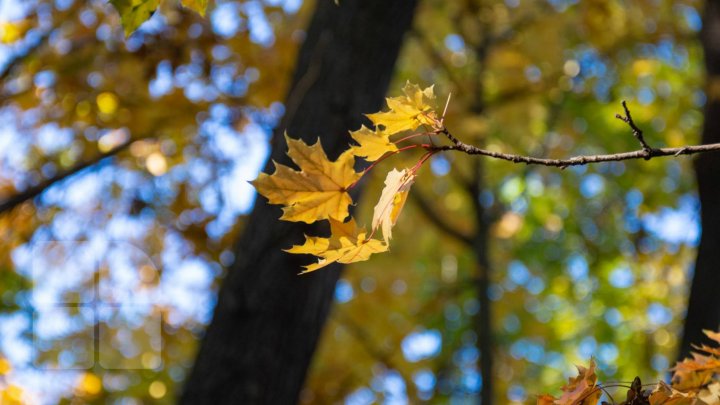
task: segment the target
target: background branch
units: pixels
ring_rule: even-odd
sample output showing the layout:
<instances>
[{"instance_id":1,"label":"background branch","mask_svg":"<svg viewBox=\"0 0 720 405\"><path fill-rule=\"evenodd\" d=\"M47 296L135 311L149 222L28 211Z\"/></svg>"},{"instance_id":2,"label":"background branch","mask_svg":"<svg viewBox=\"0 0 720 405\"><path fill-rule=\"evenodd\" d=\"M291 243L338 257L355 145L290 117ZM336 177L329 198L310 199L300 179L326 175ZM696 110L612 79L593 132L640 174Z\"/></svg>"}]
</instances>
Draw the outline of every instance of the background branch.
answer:
<instances>
[{"instance_id":1,"label":"background branch","mask_svg":"<svg viewBox=\"0 0 720 405\"><path fill-rule=\"evenodd\" d=\"M416 188L409 196L428 220L439 229L454 238L469 246L472 245L472 241L471 236L466 234L455 227L449 224L449 222L438 214L437 210L433 208L425 196Z\"/></svg>"},{"instance_id":2,"label":"background branch","mask_svg":"<svg viewBox=\"0 0 720 405\"><path fill-rule=\"evenodd\" d=\"M47 179L38 184L23 191L0 202L0 215L13 209L17 206L37 196L53 185L65 179L74 175L87 168L95 165L103 160L116 155L120 152L128 148L136 139L132 139L106 152L99 155L93 159L86 161L80 162L55 176Z\"/></svg>"}]
</instances>

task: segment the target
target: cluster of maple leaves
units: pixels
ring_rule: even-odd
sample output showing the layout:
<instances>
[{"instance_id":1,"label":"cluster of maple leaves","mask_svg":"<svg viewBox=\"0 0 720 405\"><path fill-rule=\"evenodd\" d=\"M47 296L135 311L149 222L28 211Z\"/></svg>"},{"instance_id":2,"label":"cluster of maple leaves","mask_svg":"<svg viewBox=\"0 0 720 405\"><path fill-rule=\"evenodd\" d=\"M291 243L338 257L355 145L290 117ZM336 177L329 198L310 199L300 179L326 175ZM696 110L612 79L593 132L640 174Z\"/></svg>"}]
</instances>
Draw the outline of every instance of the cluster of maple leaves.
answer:
<instances>
[{"instance_id":1,"label":"cluster of maple leaves","mask_svg":"<svg viewBox=\"0 0 720 405\"><path fill-rule=\"evenodd\" d=\"M372 254L387 251L392 233L392 229L404 205L410 188L420 167L435 152L427 151L415 166L401 170L393 169L387 175L384 188L375 207L370 231L358 226L354 218L350 217L348 206L354 202L348 192L377 162L387 157L412 148L430 146L421 144L411 144L403 147L398 145L420 135L431 133L414 134L392 141L391 137L426 125L437 131L442 127L442 119L438 117L431 104L434 99L433 87L422 89L417 85L408 82L404 88L404 96L386 98L389 111L366 115L374 123L374 130L363 126L359 130L349 133L358 145L352 145L333 162L328 159L319 140L313 146L286 136L288 155L300 170L295 169L275 162L275 172L270 175L263 173L252 183L260 194L266 197L271 204L283 204L282 220L309 223L326 220L330 223L331 234L329 238L313 236L307 236L304 244L291 247L287 252L297 254L311 254L320 258L317 262L306 266L301 274L316 270L335 262L349 263L367 260ZM360 158L373 163L363 172L355 172L355 158ZM383 234L383 240L372 238L379 228Z\"/></svg>"},{"instance_id":2,"label":"cluster of maple leaves","mask_svg":"<svg viewBox=\"0 0 720 405\"><path fill-rule=\"evenodd\" d=\"M720 380L718 376L720 372L720 332L703 331L709 338L718 343L718 347L711 347L706 345L694 346L698 351L692 353L692 358L687 358L677 363L673 370L673 374L670 385L660 380L652 389L644 390L640 380L637 376L627 391L626 399L619 405L720 405ZM598 404L603 393L608 393L607 388L620 385L614 384L604 386L597 383L596 366L595 361L591 359L589 367L578 366L578 377L570 378L567 385L562 387L563 394L558 398L548 394L538 396L537 405L594 405ZM603 400L603 405L608 403Z\"/></svg>"}]
</instances>

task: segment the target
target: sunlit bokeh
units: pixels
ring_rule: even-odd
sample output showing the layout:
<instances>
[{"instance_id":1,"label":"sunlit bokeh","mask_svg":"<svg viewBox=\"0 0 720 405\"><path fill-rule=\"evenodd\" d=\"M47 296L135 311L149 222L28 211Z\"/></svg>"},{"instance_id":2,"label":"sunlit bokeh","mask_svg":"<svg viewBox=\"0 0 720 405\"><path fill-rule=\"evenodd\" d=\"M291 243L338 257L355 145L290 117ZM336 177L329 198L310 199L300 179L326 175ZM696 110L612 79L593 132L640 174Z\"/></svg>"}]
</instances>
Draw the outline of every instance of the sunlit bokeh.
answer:
<instances>
[{"instance_id":1,"label":"sunlit bokeh","mask_svg":"<svg viewBox=\"0 0 720 405\"><path fill-rule=\"evenodd\" d=\"M204 17L169 1L126 39L116 10L104 0L0 0L0 202L69 173L0 219L0 404L28 403L173 404L194 361L198 341L211 318L223 272L235 260L234 241L254 203L256 193L250 184L267 162L272 134L285 111L284 99L314 3L297 0L215 0ZM697 199L690 158L641 160L559 169L483 160L480 191L467 186L478 174L477 157L449 154L435 156L421 171L395 232L391 252L348 266L335 290L335 303L300 398L301 404L466 403L479 396L484 378L478 365L482 356L493 356L496 403L531 403L538 394L557 391L579 365L596 358L602 381L630 381L637 375L648 381L665 377L676 358L694 256L700 233ZM462 140L497 151L555 158L633 150L638 147L627 125L615 118L626 99L651 145L675 147L698 143L704 102L702 56L697 37L702 25L699 1L516 0L469 2L422 0L403 46L390 92L395 96L408 79L424 87L434 84L441 105L452 92L445 124ZM494 345L489 354L479 344L481 301L477 282L481 268L471 246L439 227L428 211L461 235L476 235L480 221L488 234L489 297ZM386 171L418 158L410 153L380 164L370 177L357 208L359 222L368 224Z\"/></svg>"}]
</instances>

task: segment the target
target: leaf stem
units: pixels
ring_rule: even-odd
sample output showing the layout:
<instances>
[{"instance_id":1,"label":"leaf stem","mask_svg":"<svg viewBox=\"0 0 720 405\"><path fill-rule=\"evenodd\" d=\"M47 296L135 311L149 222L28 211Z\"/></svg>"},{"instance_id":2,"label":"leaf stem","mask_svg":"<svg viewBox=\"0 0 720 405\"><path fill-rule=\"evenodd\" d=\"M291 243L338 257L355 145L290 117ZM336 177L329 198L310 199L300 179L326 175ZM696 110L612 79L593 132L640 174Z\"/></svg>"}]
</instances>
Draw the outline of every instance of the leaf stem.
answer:
<instances>
[{"instance_id":1,"label":"leaf stem","mask_svg":"<svg viewBox=\"0 0 720 405\"><path fill-rule=\"evenodd\" d=\"M360 180L366 174L371 170L378 164L389 157L404 151L420 147L426 147L423 145L416 144L412 145L409 145L398 149L398 150L387 153L374 162L369 166L363 170L359 178L354 182L347 187L346 190L352 189Z\"/></svg>"},{"instance_id":2,"label":"leaf stem","mask_svg":"<svg viewBox=\"0 0 720 405\"><path fill-rule=\"evenodd\" d=\"M413 138L419 137L423 136L428 135L428 136L437 135L437 131L425 131L427 132L415 133L409 135L398 140L392 143L397 144Z\"/></svg>"}]
</instances>

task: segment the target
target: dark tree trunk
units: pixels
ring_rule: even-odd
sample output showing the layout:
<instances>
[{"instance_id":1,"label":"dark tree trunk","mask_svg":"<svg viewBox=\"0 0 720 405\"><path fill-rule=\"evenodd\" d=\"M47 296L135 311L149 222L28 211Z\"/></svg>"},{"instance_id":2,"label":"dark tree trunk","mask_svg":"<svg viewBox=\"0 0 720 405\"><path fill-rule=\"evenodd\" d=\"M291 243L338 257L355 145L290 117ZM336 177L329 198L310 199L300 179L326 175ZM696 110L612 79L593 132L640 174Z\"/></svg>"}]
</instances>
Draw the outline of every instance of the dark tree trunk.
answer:
<instances>
[{"instance_id":1,"label":"dark tree trunk","mask_svg":"<svg viewBox=\"0 0 720 405\"><path fill-rule=\"evenodd\" d=\"M340 266L333 266L302 277L296 274L311 260L308 256L289 255L280 250L302 241L309 227L277 220L281 213L278 207L268 205L265 199L259 198L236 248L236 261L223 281L213 319L207 330L180 402L184 404L289 404L296 403L321 331L331 306L336 282L340 274ZM274 137L272 159L287 163L283 131L312 143L319 136L329 157L334 158L349 145L348 130L359 128L363 114L380 109L405 32L410 26L416 0L389 1L385 0L341 0L339 6L330 0L319 0L300 52L292 86L286 101L286 114ZM272 171L270 162L266 170Z\"/></svg>"},{"instance_id":2,"label":"dark tree trunk","mask_svg":"<svg viewBox=\"0 0 720 405\"><path fill-rule=\"evenodd\" d=\"M492 302L490 298L490 289L492 277L492 269L489 256L489 232L492 224L484 208L477 197L472 200L476 217L476 231L473 237L473 249L475 256L477 268L475 287L480 307L474 321L477 338L477 347L480 353L479 365L482 381L479 398L479 405L490 405L494 403L494 385L493 362L495 345L494 341L492 311ZM482 160L477 160L473 182L472 195L479 196L481 191L485 188L484 167Z\"/></svg>"},{"instance_id":3,"label":"dark tree trunk","mask_svg":"<svg viewBox=\"0 0 720 405\"><path fill-rule=\"evenodd\" d=\"M690 294L682 344L680 348L681 358L689 354L692 345L709 342L702 332L703 329L717 330L720 325L720 155L716 153L707 153L698 156L695 163L701 209L701 219L702 231ZM701 143L711 143L720 142L720 98L714 89L720 78L720 1L708 1L706 5L701 40L704 50L708 89L704 117L704 125Z\"/></svg>"}]
</instances>

